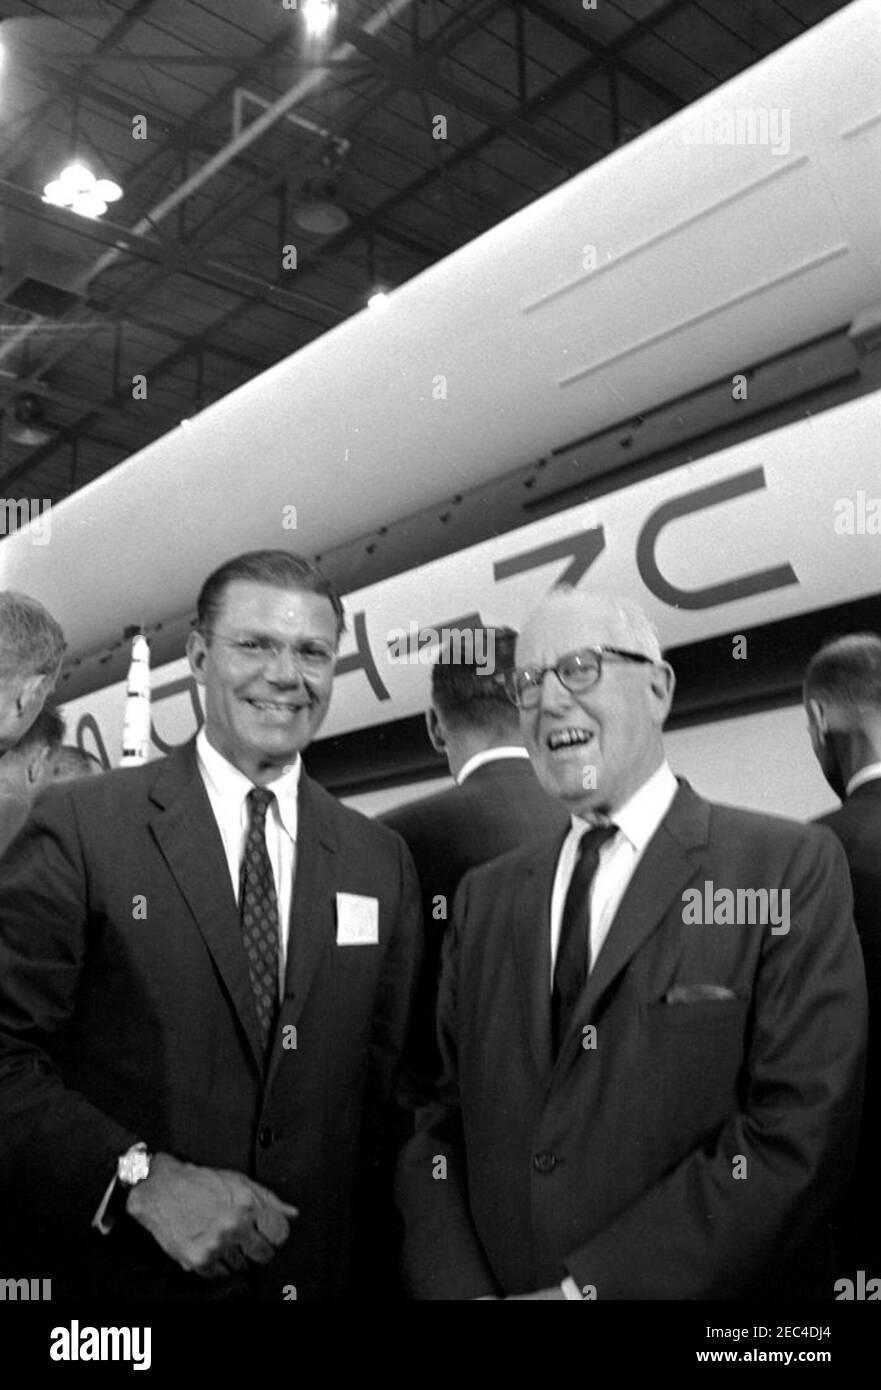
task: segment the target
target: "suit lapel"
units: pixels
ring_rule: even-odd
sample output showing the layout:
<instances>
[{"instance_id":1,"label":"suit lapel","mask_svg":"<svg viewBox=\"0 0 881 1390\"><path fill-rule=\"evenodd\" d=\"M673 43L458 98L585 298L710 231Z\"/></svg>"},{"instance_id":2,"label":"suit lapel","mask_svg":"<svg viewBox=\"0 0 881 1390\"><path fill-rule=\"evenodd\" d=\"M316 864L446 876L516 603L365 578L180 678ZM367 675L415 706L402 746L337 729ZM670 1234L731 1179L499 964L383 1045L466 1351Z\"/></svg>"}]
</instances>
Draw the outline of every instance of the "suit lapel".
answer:
<instances>
[{"instance_id":1,"label":"suit lapel","mask_svg":"<svg viewBox=\"0 0 881 1390\"><path fill-rule=\"evenodd\" d=\"M203 937L250 1047L255 1063L262 1073L260 1038L247 963L241 937L239 915L220 834L197 765L194 741L161 763L149 796L160 809L151 822L152 833Z\"/></svg>"},{"instance_id":2,"label":"suit lapel","mask_svg":"<svg viewBox=\"0 0 881 1390\"><path fill-rule=\"evenodd\" d=\"M590 1021L603 996L665 918L671 906L695 872L696 849L707 843L710 807L683 782L666 816L649 842L622 899L573 1016L569 1031L560 1048L560 1058L573 1054L565 1045L572 1035Z\"/></svg>"},{"instance_id":3,"label":"suit lapel","mask_svg":"<svg viewBox=\"0 0 881 1390\"><path fill-rule=\"evenodd\" d=\"M560 838L556 837L540 849L536 861L527 868L523 891L517 897L512 929L521 1006L535 1064L542 1078L548 1078L552 1064L552 1050L550 1006L550 906L554 877L561 846Z\"/></svg>"}]
</instances>

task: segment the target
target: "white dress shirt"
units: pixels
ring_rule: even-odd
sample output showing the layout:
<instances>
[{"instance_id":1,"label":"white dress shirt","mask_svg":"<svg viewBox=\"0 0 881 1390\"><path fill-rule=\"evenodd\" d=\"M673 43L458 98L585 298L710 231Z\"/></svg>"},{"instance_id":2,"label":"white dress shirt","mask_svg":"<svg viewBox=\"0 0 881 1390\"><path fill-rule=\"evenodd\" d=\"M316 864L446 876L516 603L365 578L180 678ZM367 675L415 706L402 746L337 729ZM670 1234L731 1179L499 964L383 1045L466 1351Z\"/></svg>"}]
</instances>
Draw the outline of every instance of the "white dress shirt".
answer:
<instances>
[{"instance_id":1,"label":"white dress shirt","mask_svg":"<svg viewBox=\"0 0 881 1390\"><path fill-rule=\"evenodd\" d=\"M593 968L625 891L650 839L667 813L676 794L678 784L666 760L622 806L609 813L619 832L601 847L598 867L591 889L590 932L590 968ZM563 843L558 860L552 893L550 929L551 988L566 896L574 870L581 838L592 824L585 819L572 815L572 826Z\"/></svg>"},{"instance_id":2,"label":"white dress shirt","mask_svg":"<svg viewBox=\"0 0 881 1390\"><path fill-rule=\"evenodd\" d=\"M522 758L528 759L529 755L525 747L521 746L506 746L502 747L494 747L475 754L464 763L456 778L457 785L461 785L467 777L479 767L490 762L501 759Z\"/></svg>"},{"instance_id":3,"label":"white dress shirt","mask_svg":"<svg viewBox=\"0 0 881 1390\"><path fill-rule=\"evenodd\" d=\"M645 849L670 807L679 787L666 760L620 808L612 812L610 818L619 828L617 834L602 845L596 874L591 887L590 934L590 969L594 965L622 899ZM573 815L571 828L560 851L552 894L551 911L551 988L565 900L574 870L581 838L592 825L589 821ZM583 1302L583 1295L574 1279L568 1275L560 1284L565 1300Z\"/></svg>"},{"instance_id":4,"label":"white dress shirt","mask_svg":"<svg viewBox=\"0 0 881 1390\"><path fill-rule=\"evenodd\" d=\"M249 818L247 796L255 784L214 748L208 740L203 726L196 738L197 762L222 839L234 894L238 903L241 862L246 841ZM298 754L293 764L265 787L275 795L275 801L267 811L265 827L267 849L274 879L280 919L279 998L283 990L294 879L298 817L297 812L301 760Z\"/></svg>"},{"instance_id":5,"label":"white dress shirt","mask_svg":"<svg viewBox=\"0 0 881 1390\"><path fill-rule=\"evenodd\" d=\"M865 766L852 776L848 782L845 791L845 798L849 797L857 788L867 782L881 778L881 762L873 762Z\"/></svg>"}]
</instances>

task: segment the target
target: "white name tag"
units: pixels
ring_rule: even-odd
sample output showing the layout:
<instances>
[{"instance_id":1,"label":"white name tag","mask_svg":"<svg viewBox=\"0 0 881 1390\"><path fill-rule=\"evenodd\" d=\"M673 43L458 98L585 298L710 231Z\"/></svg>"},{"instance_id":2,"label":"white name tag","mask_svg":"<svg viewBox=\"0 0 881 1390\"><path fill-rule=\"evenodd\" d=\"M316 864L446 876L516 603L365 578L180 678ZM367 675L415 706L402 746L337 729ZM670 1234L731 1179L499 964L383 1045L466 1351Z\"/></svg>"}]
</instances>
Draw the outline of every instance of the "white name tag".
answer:
<instances>
[{"instance_id":1,"label":"white name tag","mask_svg":"<svg viewBox=\"0 0 881 1390\"><path fill-rule=\"evenodd\" d=\"M342 946L349 945L378 944L379 938L378 899L372 897L342 892L336 893L337 916L337 944Z\"/></svg>"}]
</instances>

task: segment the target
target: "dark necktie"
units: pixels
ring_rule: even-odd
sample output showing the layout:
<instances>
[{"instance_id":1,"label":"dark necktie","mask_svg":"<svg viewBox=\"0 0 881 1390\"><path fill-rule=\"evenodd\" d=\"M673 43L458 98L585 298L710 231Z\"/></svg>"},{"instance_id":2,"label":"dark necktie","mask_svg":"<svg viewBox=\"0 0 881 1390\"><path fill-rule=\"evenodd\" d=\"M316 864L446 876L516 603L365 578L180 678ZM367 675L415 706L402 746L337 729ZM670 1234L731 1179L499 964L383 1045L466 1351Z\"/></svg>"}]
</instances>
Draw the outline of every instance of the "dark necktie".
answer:
<instances>
[{"instance_id":1,"label":"dark necktie","mask_svg":"<svg viewBox=\"0 0 881 1390\"><path fill-rule=\"evenodd\" d=\"M267 810L276 798L270 790L257 787L248 793L249 825L240 874L240 922L263 1049L267 1049L278 1007L279 955L279 913L274 880L265 837L265 822Z\"/></svg>"},{"instance_id":2,"label":"dark necktie","mask_svg":"<svg viewBox=\"0 0 881 1390\"><path fill-rule=\"evenodd\" d=\"M578 856L565 900L553 980L552 1005L552 1032L554 1056L556 1057L587 979L590 961L590 895L592 883L598 866L600 850L603 844L617 833L616 825L604 824L590 829L583 834L579 845Z\"/></svg>"}]
</instances>

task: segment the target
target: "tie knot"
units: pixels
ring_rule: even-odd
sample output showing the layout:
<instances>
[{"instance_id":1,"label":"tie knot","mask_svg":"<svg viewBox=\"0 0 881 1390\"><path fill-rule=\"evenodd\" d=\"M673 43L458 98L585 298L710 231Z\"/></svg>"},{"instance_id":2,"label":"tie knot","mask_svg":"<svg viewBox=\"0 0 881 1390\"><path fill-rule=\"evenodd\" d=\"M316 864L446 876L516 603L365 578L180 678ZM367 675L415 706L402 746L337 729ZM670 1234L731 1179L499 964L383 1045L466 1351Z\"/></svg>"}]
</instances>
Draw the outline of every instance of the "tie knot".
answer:
<instances>
[{"instance_id":1,"label":"tie knot","mask_svg":"<svg viewBox=\"0 0 881 1390\"><path fill-rule=\"evenodd\" d=\"M597 852L601 849L602 845L614 837L618 831L618 826L610 821L594 823L583 835L579 844L579 856L583 857L589 851Z\"/></svg>"},{"instance_id":2,"label":"tie knot","mask_svg":"<svg viewBox=\"0 0 881 1390\"><path fill-rule=\"evenodd\" d=\"M261 787L254 787L248 794L247 799L249 806L250 819L251 825L264 822L267 810L275 800L275 794L267 788Z\"/></svg>"}]
</instances>

